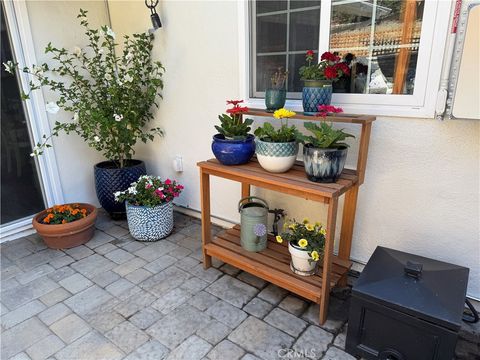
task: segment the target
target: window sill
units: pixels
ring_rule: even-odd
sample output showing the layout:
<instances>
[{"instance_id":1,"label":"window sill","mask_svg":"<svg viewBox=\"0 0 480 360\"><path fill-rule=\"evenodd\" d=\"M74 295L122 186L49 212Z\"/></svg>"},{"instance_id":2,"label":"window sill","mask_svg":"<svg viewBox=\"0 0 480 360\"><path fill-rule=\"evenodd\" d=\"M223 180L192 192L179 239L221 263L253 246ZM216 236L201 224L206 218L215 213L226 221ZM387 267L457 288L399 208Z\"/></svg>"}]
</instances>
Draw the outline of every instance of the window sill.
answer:
<instances>
[{"instance_id":1,"label":"window sill","mask_svg":"<svg viewBox=\"0 0 480 360\"><path fill-rule=\"evenodd\" d=\"M356 115L361 115L365 114L378 116L399 117L422 118L428 118L433 119L435 114L434 109L430 109L424 106L419 107L406 105L376 104L362 104L342 103L335 100L335 94L332 101L332 105L341 107L345 113ZM263 98L250 98L246 100L246 106L253 108L265 109L265 102ZM300 100L287 100L285 106L287 108L293 111L299 112L303 112L302 101Z\"/></svg>"}]
</instances>

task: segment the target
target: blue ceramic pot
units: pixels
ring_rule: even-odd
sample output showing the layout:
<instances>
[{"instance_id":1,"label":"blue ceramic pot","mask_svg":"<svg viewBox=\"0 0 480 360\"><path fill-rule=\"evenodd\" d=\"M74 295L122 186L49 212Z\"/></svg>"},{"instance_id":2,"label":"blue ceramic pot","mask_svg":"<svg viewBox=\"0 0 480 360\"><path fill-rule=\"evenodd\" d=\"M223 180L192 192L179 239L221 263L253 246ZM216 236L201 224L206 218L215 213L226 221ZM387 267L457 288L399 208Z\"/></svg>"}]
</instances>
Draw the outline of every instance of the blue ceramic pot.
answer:
<instances>
[{"instance_id":1,"label":"blue ceramic pot","mask_svg":"<svg viewBox=\"0 0 480 360\"><path fill-rule=\"evenodd\" d=\"M137 181L141 175L146 175L146 171L145 162L138 160L127 160L127 166L123 168L117 168L115 164L111 161L106 161L99 163L94 166L95 186L97 197L102 207L114 218L122 218L126 216L125 204L116 202L113 194L118 191L123 191L127 189L132 182Z\"/></svg>"},{"instance_id":2,"label":"blue ceramic pot","mask_svg":"<svg viewBox=\"0 0 480 360\"><path fill-rule=\"evenodd\" d=\"M212 150L216 158L224 165L238 165L246 163L251 159L255 152L255 147L254 136L250 134L247 135L246 139L242 140L235 140L227 139L221 134L213 135Z\"/></svg>"},{"instance_id":3,"label":"blue ceramic pot","mask_svg":"<svg viewBox=\"0 0 480 360\"><path fill-rule=\"evenodd\" d=\"M315 182L328 183L335 182L339 177L343 170L347 155L348 147L338 149L336 148L330 149L314 148L311 144L307 144L303 147L304 163L305 171L308 179Z\"/></svg>"},{"instance_id":4,"label":"blue ceramic pot","mask_svg":"<svg viewBox=\"0 0 480 360\"><path fill-rule=\"evenodd\" d=\"M304 115L314 115L318 113L318 106L323 105L330 105L332 96L332 84L330 81L314 80L305 80L304 86L302 92L302 100L304 112Z\"/></svg>"},{"instance_id":5,"label":"blue ceramic pot","mask_svg":"<svg viewBox=\"0 0 480 360\"><path fill-rule=\"evenodd\" d=\"M265 99L266 111L269 112L273 112L284 107L286 99L286 90L284 89L267 89L265 95Z\"/></svg>"}]
</instances>

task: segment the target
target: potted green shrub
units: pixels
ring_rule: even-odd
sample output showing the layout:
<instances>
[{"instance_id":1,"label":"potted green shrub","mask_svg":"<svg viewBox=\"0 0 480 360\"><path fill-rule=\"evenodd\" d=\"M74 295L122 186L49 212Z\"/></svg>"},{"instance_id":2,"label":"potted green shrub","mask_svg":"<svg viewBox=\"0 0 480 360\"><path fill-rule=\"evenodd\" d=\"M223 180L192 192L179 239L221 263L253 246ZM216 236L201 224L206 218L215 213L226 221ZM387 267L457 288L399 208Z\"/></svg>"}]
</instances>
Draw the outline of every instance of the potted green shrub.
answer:
<instances>
[{"instance_id":1,"label":"potted green shrub","mask_svg":"<svg viewBox=\"0 0 480 360\"><path fill-rule=\"evenodd\" d=\"M121 202L125 202L129 231L134 238L140 241L156 241L166 237L171 233L174 224L173 211L173 199L179 196L184 187L173 180L167 179L163 182L160 177L155 176L143 175L135 182L131 183L129 188L122 192L118 192L114 193L116 201Z\"/></svg>"},{"instance_id":2,"label":"potted green shrub","mask_svg":"<svg viewBox=\"0 0 480 360\"><path fill-rule=\"evenodd\" d=\"M302 223L293 220L285 222L284 227L284 232L276 237L277 242L281 243L288 241L288 248L291 255L291 260L290 269L296 274L303 276L310 276L315 274L317 263L322 261L324 252L326 231L320 223L311 224L308 219L304 219Z\"/></svg>"},{"instance_id":3,"label":"potted green shrub","mask_svg":"<svg viewBox=\"0 0 480 360\"><path fill-rule=\"evenodd\" d=\"M115 202L113 192L125 190L130 183L146 172L144 161L133 159L134 147L138 141L146 142L153 140L158 135L163 135L162 129L155 127L145 128L154 117L152 106L158 107L159 92L163 87L162 76L165 70L159 61L152 61L153 36L147 33L135 34L131 37L125 36L122 51L118 50L114 32L107 25L95 30L88 26L87 11L80 9L79 20L90 43L84 48L77 47L72 50L54 47L50 42L44 51L51 56L51 62L20 69L32 76L29 92L22 94L22 99L27 100L31 91L45 87L52 90L59 98L47 104L45 109L51 114L55 114L61 109L71 114L70 121L62 122L56 121L51 134L35 146L32 156L39 156L50 146L50 139L62 132L79 134L87 145L102 153L107 160L94 166L96 191L100 204L112 215L121 215L125 213L125 204ZM13 74L18 64L10 63L4 65Z\"/></svg>"},{"instance_id":4,"label":"potted green shrub","mask_svg":"<svg viewBox=\"0 0 480 360\"><path fill-rule=\"evenodd\" d=\"M332 124L328 124L324 121L319 124L307 122L303 126L313 134L311 135L300 135L299 140L304 144L303 149L303 154L305 171L308 179L315 182L335 182L343 171L347 155L348 148L348 144L343 141L348 137L355 137L347 133L342 129L335 129Z\"/></svg>"},{"instance_id":5,"label":"potted green shrub","mask_svg":"<svg viewBox=\"0 0 480 360\"><path fill-rule=\"evenodd\" d=\"M272 75L271 79L271 86L266 89L265 96L265 103L267 112L273 112L284 107L286 99L286 95L285 82L289 71L283 71L282 67L279 67L276 72Z\"/></svg>"},{"instance_id":6,"label":"potted green shrub","mask_svg":"<svg viewBox=\"0 0 480 360\"><path fill-rule=\"evenodd\" d=\"M248 133L251 129L250 125L253 123L253 119L243 119L243 114L247 113L249 108L240 106L243 100L227 100L227 105L232 105L232 107L226 110L226 114L219 115L221 125L214 125L219 133L213 136L212 150L216 158L224 165L240 165L248 162L255 153L255 147L254 136Z\"/></svg>"},{"instance_id":7,"label":"potted green shrub","mask_svg":"<svg viewBox=\"0 0 480 360\"><path fill-rule=\"evenodd\" d=\"M287 171L294 165L298 151L298 145L297 140L299 132L294 125L288 126L288 118L293 117L296 113L283 108L274 112L274 118L279 119L281 123L280 128L275 128L271 123L266 122L260 127L256 129L254 133L257 137L256 142L256 150L257 158L261 166L267 171L275 173L282 173ZM286 119L284 124L283 119Z\"/></svg>"},{"instance_id":8,"label":"potted green shrub","mask_svg":"<svg viewBox=\"0 0 480 360\"><path fill-rule=\"evenodd\" d=\"M330 52L326 52L321 55L321 62L314 62L315 53L311 50L306 51L306 65L300 67L299 72L301 78L304 82L304 86L302 90L302 102L305 115L315 115L319 105L329 105L332 97L332 82L337 80L345 74L349 74L350 70L347 64L341 61L340 57Z\"/></svg>"}]
</instances>

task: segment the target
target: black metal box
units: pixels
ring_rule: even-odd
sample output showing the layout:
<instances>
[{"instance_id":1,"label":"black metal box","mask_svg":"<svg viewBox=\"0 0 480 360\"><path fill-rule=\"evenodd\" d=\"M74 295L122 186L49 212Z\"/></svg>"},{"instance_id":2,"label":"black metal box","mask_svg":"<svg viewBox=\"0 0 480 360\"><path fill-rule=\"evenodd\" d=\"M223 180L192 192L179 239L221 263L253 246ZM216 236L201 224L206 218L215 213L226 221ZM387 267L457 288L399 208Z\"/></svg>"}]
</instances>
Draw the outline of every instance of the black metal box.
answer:
<instances>
[{"instance_id":1,"label":"black metal box","mask_svg":"<svg viewBox=\"0 0 480 360\"><path fill-rule=\"evenodd\" d=\"M352 290L352 295L346 344L346 349L350 354L370 359L397 360L446 359L451 360L454 356L458 330L460 329L465 300L469 269L459 266L382 247L377 247Z\"/></svg>"}]
</instances>

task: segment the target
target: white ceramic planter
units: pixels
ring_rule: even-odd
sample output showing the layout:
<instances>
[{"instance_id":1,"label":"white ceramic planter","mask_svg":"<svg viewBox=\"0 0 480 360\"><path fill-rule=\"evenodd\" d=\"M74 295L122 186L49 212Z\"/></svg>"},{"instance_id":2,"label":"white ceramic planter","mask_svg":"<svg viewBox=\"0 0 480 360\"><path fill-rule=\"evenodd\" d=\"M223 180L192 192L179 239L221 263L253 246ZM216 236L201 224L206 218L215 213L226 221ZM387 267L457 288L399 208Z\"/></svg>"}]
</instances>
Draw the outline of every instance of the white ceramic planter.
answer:
<instances>
[{"instance_id":1,"label":"white ceramic planter","mask_svg":"<svg viewBox=\"0 0 480 360\"><path fill-rule=\"evenodd\" d=\"M140 206L135 206L126 202L126 209L129 231L134 238L140 241L156 241L165 238L172 232L174 223L173 212L173 202L171 201L154 207Z\"/></svg>"},{"instance_id":2,"label":"white ceramic planter","mask_svg":"<svg viewBox=\"0 0 480 360\"><path fill-rule=\"evenodd\" d=\"M291 255L291 262L290 267L292 271L296 274L303 276L310 276L314 274L316 270L316 268L318 261L308 261L312 259L311 258L308 253L309 252L298 247L294 246L289 243L288 248Z\"/></svg>"},{"instance_id":3,"label":"white ceramic planter","mask_svg":"<svg viewBox=\"0 0 480 360\"><path fill-rule=\"evenodd\" d=\"M298 145L296 142L280 143L276 143L263 141L257 138L256 141L256 152L257 158L261 166L266 170L273 173L282 173L288 171L295 163L298 151Z\"/></svg>"}]
</instances>

